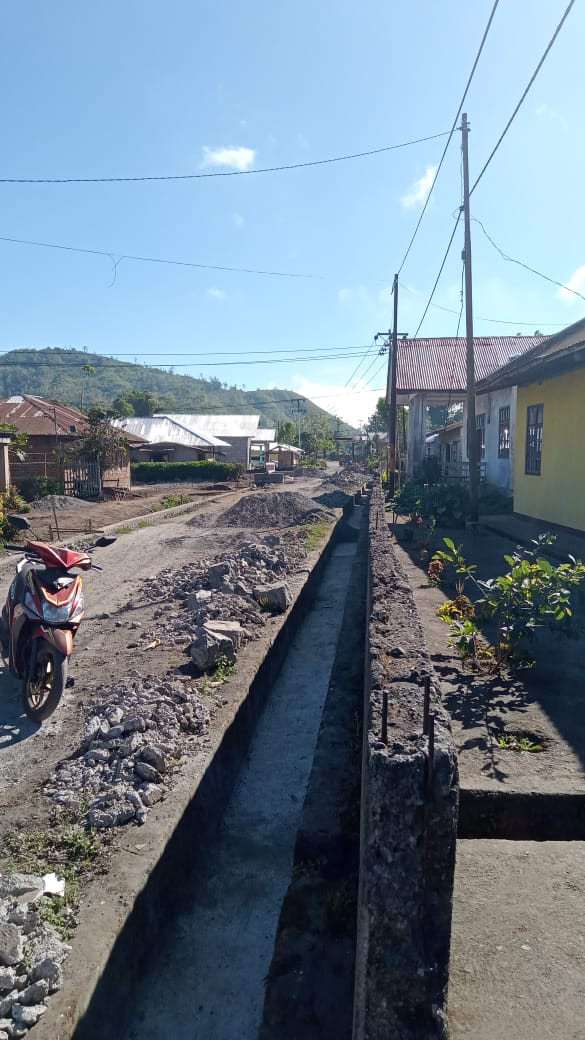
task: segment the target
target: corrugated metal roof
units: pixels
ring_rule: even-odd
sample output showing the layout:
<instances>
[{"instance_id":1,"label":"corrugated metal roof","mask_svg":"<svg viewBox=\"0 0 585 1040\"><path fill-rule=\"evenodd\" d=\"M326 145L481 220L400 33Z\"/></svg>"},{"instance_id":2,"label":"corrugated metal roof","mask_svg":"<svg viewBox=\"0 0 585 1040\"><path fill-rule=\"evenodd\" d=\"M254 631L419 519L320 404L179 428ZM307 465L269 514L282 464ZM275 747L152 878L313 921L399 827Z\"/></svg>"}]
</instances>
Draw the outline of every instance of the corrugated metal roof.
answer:
<instances>
[{"instance_id":1,"label":"corrugated metal roof","mask_svg":"<svg viewBox=\"0 0 585 1040\"><path fill-rule=\"evenodd\" d=\"M15 395L9 398L0 399L0 422L14 425L20 431L32 436L50 436L69 437L84 433L88 427L88 418L78 409L32 395Z\"/></svg>"},{"instance_id":2,"label":"corrugated metal roof","mask_svg":"<svg viewBox=\"0 0 585 1040\"><path fill-rule=\"evenodd\" d=\"M257 434L260 416L256 414L251 415L233 414L222 415L194 414L164 413L166 417L206 437L218 437L222 438L239 437L255 437Z\"/></svg>"},{"instance_id":3,"label":"corrugated metal roof","mask_svg":"<svg viewBox=\"0 0 585 1040\"><path fill-rule=\"evenodd\" d=\"M255 437L260 441L273 441L276 436L276 428L260 428L260 427L256 430Z\"/></svg>"},{"instance_id":4,"label":"corrugated metal roof","mask_svg":"<svg viewBox=\"0 0 585 1040\"><path fill-rule=\"evenodd\" d=\"M196 430L190 429L167 416L156 416L154 417L129 417L113 421L113 425L132 435L140 437L150 444L179 444L184 446L205 449L228 446L225 442L217 438L202 435Z\"/></svg>"},{"instance_id":5,"label":"corrugated metal roof","mask_svg":"<svg viewBox=\"0 0 585 1040\"><path fill-rule=\"evenodd\" d=\"M397 359L397 393L412 393L425 391L452 392L466 392L466 341L464 337L450 338L403 339L399 341ZM545 341L545 336L509 336L505 337L474 337L475 359L475 379L479 381L510 361L516 355L522 355Z\"/></svg>"}]
</instances>

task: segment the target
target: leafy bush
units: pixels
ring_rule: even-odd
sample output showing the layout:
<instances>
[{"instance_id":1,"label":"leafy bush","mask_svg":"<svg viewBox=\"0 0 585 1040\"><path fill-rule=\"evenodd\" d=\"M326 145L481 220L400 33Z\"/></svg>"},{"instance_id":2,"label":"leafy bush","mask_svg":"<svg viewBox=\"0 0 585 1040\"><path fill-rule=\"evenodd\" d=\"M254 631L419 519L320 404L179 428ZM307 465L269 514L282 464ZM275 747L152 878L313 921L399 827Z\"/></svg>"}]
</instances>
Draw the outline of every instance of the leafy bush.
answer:
<instances>
[{"instance_id":1,"label":"leafy bush","mask_svg":"<svg viewBox=\"0 0 585 1040\"><path fill-rule=\"evenodd\" d=\"M208 481L219 482L237 479L243 473L244 467L240 464L204 460L196 462L140 462L131 464L131 473L133 480L145 483L154 483L188 481L193 482Z\"/></svg>"},{"instance_id":2,"label":"leafy bush","mask_svg":"<svg viewBox=\"0 0 585 1040\"><path fill-rule=\"evenodd\" d=\"M436 456L427 456L423 461L421 469L421 473L424 484L436 484L440 482L443 476L440 461Z\"/></svg>"},{"instance_id":3,"label":"leafy bush","mask_svg":"<svg viewBox=\"0 0 585 1040\"><path fill-rule=\"evenodd\" d=\"M450 483L424 485L408 482L396 497L396 512L400 515L407 515L413 522L421 517L426 523L432 516L437 526L450 527L464 526L466 519L469 515L469 492L465 485Z\"/></svg>"},{"instance_id":4,"label":"leafy bush","mask_svg":"<svg viewBox=\"0 0 585 1040\"><path fill-rule=\"evenodd\" d=\"M513 554L503 556L510 569L506 574L482 581L474 577L475 565L468 565L462 554L462 546L456 546L450 538L443 539L446 549L436 553L434 559L452 568L458 576L458 599L440 607L438 613L451 626L451 641L464 656L486 657L488 648L494 663L499 667L514 663L527 663L526 655L522 652L521 645L524 640L533 638L539 628L547 627L553 630L563 627L567 630L572 615L571 592L580 585L585 577L585 565L571 557L567 563L554 565L541 553L555 540L553 535L546 534L533 541L533 549L517 548ZM470 601L461 594L464 581L470 581L482 594L475 607L486 620L495 622L497 630L497 639L494 648L489 648L480 639L473 615L453 609L453 605Z\"/></svg>"},{"instance_id":5,"label":"leafy bush","mask_svg":"<svg viewBox=\"0 0 585 1040\"><path fill-rule=\"evenodd\" d=\"M18 481L18 487L25 501L31 502L52 494L61 494L62 490L60 480L51 478L41 475L20 478Z\"/></svg>"},{"instance_id":6,"label":"leafy bush","mask_svg":"<svg viewBox=\"0 0 585 1040\"><path fill-rule=\"evenodd\" d=\"M324 459L319 459L314 455L305 455L299 463L299 466L308 466L312 468L326 469L326 463Z\"/></svg>"}]
</instances>

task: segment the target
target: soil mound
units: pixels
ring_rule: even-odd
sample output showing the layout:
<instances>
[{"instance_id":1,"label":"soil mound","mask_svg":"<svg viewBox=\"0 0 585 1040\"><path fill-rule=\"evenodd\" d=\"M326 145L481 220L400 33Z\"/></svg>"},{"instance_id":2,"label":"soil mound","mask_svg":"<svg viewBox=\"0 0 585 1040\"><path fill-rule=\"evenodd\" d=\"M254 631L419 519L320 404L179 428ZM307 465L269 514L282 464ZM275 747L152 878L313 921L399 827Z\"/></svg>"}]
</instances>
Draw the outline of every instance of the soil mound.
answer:
<instances>
[{"instance_id":1,"label":"soil mound","mask_svg":"<svg viewBox=\"0 0 585 1040\"><path fill-rule=\"evenodd\" d=\"M62 495L48 495L33 502L30 507L32 512L46 513L51 512L53 508L56 510L69 510L89 505L88 503L78 498Z\"/></svg>"},{"instance_id":2,"label":"soil mound","mask_svg":"<svg viewBox=\"0 0 585 1040\"><path fill-rule=\"evenodd\" d=\"M322 507L304 494L292 492L258 492L245 497L219 516L216 522L217 526L258 528L260 529L285 527L306 524L323 518L327 513Z\"/></svg>"}]
</instances>

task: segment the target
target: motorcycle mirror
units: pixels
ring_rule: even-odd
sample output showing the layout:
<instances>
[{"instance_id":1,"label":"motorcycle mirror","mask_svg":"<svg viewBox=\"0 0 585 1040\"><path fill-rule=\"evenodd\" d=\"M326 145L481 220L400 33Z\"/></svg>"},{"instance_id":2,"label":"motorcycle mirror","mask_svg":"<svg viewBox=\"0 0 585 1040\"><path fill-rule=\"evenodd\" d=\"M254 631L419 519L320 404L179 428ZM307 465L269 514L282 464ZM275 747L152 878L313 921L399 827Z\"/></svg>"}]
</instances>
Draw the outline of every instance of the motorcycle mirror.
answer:
<instances>
[{"instance_id":1,"label":"motorcycle mirror","mask_svg":"<svg viewBox=\"0 0 585 1040\"><path fill-rule=\"evenodd\" d=\"M6 518L12 528L16 530L26 530L30 529L31 525L27 519L21 516L13 515L8 515Z\"/></svg>"},{"instance_id":2,"label":"motorcycle mirror","mask_svg":"<svg viewBox=\"0 0 585 1040\"><path fill-rule=\"evenodd\" d=\"M112 544L118 540L115 536L103 536L94 543L94 547L106 547Z\"/></svg>"}]
</instances>

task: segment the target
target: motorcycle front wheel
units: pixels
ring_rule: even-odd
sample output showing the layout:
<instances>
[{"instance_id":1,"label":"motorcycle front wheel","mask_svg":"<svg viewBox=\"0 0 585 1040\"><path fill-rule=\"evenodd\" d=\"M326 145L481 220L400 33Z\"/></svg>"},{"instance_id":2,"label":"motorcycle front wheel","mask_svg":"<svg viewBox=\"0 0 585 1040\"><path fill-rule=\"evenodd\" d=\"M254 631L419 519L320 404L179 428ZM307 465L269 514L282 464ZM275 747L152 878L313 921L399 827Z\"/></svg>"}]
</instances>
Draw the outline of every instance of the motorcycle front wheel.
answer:
<instances>
[{"instance_id":1,"label":"motorcycle front wheel","mask_svg":"<svg viewBox=\"0 0 585 1040\"><path fill-rule=\"evenodd\" d=\"M26 715L33 720L40 722L46 720L57 708L66 684L68 660L66 656L54 647L42 640L38 648L34 673L23 682L23 696Z\"/></svg>"}]
</instances>

